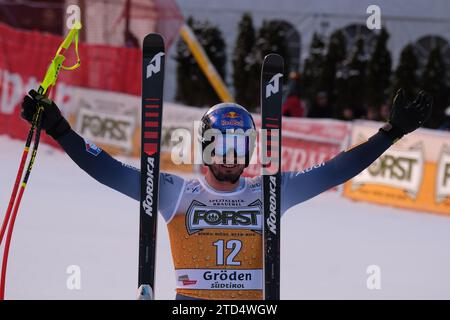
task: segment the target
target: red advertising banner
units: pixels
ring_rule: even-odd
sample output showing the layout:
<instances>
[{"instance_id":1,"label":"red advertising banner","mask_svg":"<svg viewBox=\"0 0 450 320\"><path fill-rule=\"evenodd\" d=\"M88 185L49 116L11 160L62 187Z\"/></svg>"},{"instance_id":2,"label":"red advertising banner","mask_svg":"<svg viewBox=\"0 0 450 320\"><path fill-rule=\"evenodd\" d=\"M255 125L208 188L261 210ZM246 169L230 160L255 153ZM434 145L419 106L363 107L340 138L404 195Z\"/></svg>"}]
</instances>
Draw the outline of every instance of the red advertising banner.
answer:
<instances>
[{"instance_id":1,"label":"red advertising banner","mask_svg":"<svg viewBox=\"0 0 450 320\"><path fill-rule=\"evenodd\" d=\"M347 142L351 129L351 124L343 121L328 119L285 118L283 120L282 154L282 162L281 167L283 172L290 171L300 171L328 160L347 147ZM260 174L260 165L250 165L246 171L247 176L255 176ZM260 124L260 118L256 117L255 121L258 128Z\"/></svg>"},{"instance_id":2,"label":"red advertising banner","mask_svg":"<svg viewBox=\"0 0 450 320\"><path fill-rule=\"evenodd\" d=\"M14 138L24 139L29 128L28 124L20 119L20 104L25 93L34 87L36 89L57 49L63 39L57 36L35 32L18 30L0 23L0 134L7 134ZM58 82L51 95L55 102L62 107L62 112L67 115L70 111L73 88L82 87L106 91L111 91L140 96L140 50L126 48L81 44L79 48L82 66L74 72L61 72ZM74 53L69 50L65 64L70 65L75 59ZM43 141L55 145L49 138L43 135Z\"/></svg>"}]
</instances>

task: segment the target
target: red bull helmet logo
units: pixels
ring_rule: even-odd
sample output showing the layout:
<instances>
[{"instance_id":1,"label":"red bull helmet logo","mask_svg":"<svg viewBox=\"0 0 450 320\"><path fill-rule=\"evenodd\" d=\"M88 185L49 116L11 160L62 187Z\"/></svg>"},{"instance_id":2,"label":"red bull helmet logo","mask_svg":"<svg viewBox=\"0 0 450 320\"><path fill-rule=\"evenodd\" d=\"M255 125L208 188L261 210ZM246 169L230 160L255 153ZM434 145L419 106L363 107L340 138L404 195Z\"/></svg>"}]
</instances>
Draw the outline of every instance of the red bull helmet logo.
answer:
<instances>
[{"instance_id":1,"label":"red bull helmet logo","mask_svg":"<svg viewBox=\"0 0 450 320\"><path fill-rule=\"evenodd\" d=\"M224 126L237 126L241 127L244 125L241 114L238 113L234 111L231 111L224 114L221 120L221 125Z\"/></svg>"}]
</instances>

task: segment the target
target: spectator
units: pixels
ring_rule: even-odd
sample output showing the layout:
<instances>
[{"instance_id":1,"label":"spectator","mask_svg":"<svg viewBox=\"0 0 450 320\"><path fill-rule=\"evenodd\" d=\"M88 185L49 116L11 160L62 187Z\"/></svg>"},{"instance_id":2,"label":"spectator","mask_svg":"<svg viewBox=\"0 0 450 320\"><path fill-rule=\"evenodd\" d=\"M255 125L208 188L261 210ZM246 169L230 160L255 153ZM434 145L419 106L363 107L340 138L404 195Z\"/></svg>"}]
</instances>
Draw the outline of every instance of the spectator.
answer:
<instances>
[{"instance_id":1,"label":"spectator","mask_svg":"<svg viewBox=\"0 0 450 320\"><path fill-rule=\"evenodd\" d=\"M303 117L304 115L304 108L303 103L297 94L294 93L289 95L288 96L286 100L282 106L282 114L283 116L294 117Z\"/></svg>"},{"instance_id":2,"label":"spectator","mask_svg":"<svg viewBox=\"0 0 450 320\"><path fill-rule=\"evenodd\" d=\"M313 118L333 118L334 115L333 108L330 106L327 93L322 91L317 94L314 102L308 114L308 117Z\"/></svg>"},{"instance_id":3,"label":"spectator","mask_svg":"<svg viewBox=\"0 0 450 320\"><path fill-rule=\"evenodd\" d=\"M365 118L368 120L375 121L379 121L380 119L380 113L378 109L379 108L373 107L368 107L367 109Z\"/></svg>"},{"instance_id":4,"label":"spectator","mask_svg":"<svg viewBox=\"0 0 450 320\"><path fill-rule=\"evenodd\" d=\"M390 114L390 108L388 103L385 103L381 105L380 110L380 120L386 122L389 120Z\"/></svg>"},{"instance_id":5,"label":"spectator","mask_svg":"<svg viewBox=\"0 0 450 320\"><path fill-rule=\"evenodd\" d=\"M445 118L443 122L438 128L438 130L450 131L450 105L445 111Z\"/></svg>"},{"instance_id":6,"label":"spectator","mask_svg":"<svg viewBox=\"0 0 450 320\"><path fill-rule=\"evenodd\" d=\"M305 108L304 108L302 100L296 95L290 95L283 104L283 106L282 113L283 111L283 116L290 117L303 117L305 114Z\"/></svg>"},{"instance_id":7,"label":"spectator","mask_svg":"<svg viewBox=\"0 0 450 320\"><path fill-rule=\"evenodd\" d=\"M303 102L300 98L300 92L298 84L299 76L298 72L291 72L287 91L287 97L284 102L282 108L282 115L290 117L303 117L305 113Z\"/></svg>"},{"instance_id":8,"label":"spectator","mask_svg":"<svg viewBox=\"0 0 450 320\"><path fill-rule=\"evenodd\" d=\"M344 107L342 111L341 118L343 120L349 121L355 119L354 109L353 111L353 109L349 107Z\"/></svg>"},{"instance_id":9,"label":"spectator","mask_svg":"<svg viewBox=\"0 0 450 320\"><path fill-rule=\"evenodd\" d=\"M125 31L125 47L130 48L139 48L140 46L138 38L131 32L129 31Z\"/></svg>"}]
</instances>

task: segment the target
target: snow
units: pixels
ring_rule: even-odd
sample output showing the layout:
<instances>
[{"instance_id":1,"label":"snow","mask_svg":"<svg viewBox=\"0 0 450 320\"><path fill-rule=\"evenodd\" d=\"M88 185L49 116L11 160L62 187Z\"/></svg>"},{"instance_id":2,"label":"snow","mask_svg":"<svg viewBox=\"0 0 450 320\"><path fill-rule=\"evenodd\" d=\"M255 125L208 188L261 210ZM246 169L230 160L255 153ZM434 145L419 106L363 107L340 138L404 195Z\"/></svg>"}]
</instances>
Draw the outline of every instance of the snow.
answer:
<instances>
[{"instance_id":1,"label":"snow","mask_svg":"<svg viewBox=\"0 0 450 320\"><path fill-rule=\"evenodd\" d=\"M441 216L351 201L335 193L326 193L289 210L282 220L282 299L450 299L450 217ZM17 219L10 254L6 292L6 299L135 299L137 279L138 247L138 203L98 183L83 172L62 152L42 143ZM24 142L0 136L0 218L4 216ZM175 282L167 232L162 217L159 221L156 299L173 299ZM365 272L370 265L378 265L381 271L381 290L369 290L365 284L369 275ZM79 266L81 271L81 290L69 290L66 285L69 276L66 272L70 265ZM126 159L136 165L137 159Z\"/></svg>"}]
</instances>

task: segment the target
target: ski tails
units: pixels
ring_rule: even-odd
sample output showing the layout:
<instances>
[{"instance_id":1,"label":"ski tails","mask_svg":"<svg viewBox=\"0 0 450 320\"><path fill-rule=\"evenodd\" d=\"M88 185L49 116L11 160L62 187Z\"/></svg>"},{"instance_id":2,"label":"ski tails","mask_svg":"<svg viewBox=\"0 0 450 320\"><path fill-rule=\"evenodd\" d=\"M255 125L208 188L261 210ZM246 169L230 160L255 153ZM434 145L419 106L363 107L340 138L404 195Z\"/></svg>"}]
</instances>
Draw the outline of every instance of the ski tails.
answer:
<instances>
[{"instance_id":1,"label":"ski tails","mask_svg":"<svg viewBox=\"0 0 450 320\"><path fill-rule=\"evenodd\" d=\"M159 181L161 132L162 124L165 50L163 38L158 34L148 34L144 39L143 43L142 78L141 141L141 181L140 214L139 253L138 294L138 299L143 300L154 299L157 227Z\"/></svg>"},{"instance_id":2,"label":"ski tails","mask_svg":"<svg viewBox=\"0 0 450 320\"><path fill-rule=\"evenodd\" d=\"M264 286L264 298L267 300L280 300L280 219L281 213L280 206L281 164L281 155L282 95L284 62L282 56L275 54L270 54L265 57L263 64L261 78L262 140L262 180L264 221L263 226Z\"/></svg>"}]
</instances>

